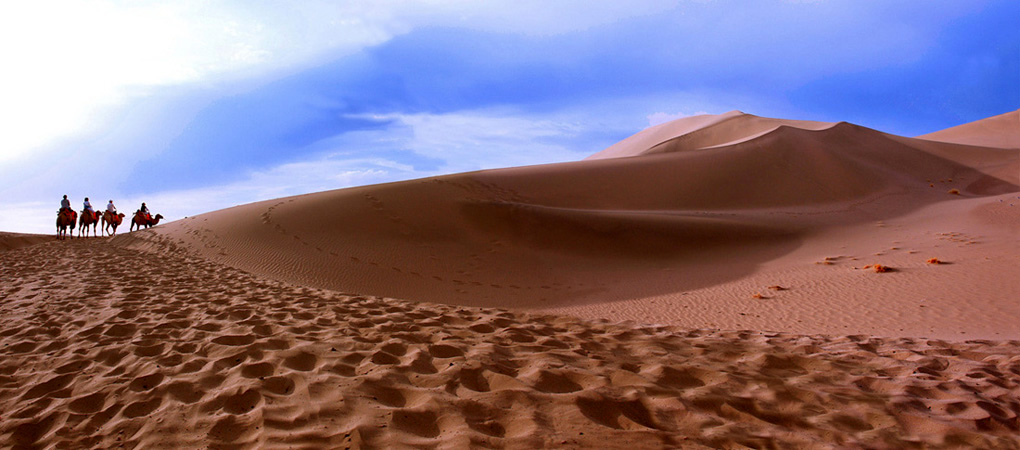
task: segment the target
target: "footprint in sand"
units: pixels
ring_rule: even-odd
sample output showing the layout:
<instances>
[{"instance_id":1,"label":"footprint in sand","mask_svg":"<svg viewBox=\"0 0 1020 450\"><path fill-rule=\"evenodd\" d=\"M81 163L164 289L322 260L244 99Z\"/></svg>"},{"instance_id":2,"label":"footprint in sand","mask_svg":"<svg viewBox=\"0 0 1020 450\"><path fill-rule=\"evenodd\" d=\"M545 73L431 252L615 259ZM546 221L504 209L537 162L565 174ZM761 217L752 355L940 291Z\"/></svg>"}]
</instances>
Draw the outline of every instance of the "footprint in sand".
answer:
<instances>
[{"instance_id":1,"label":"footprint in sand","mask_svg":"<svg viewBox=\"0 0 1020 450\"><path fill-rule=\"evenodd\" d=\"M156 373L150 375L138 377L133 380L129 383L129 388L134 391L139 392L150 391L162 383L166 376L161 373Z\"/></svg>"},{"instance_id":2,"label":"footprint in sand","mask_svg":"<svg viewBox=\"0 0 1020 450\"><path fill-rule=\"evenodd\" d=\"M296 383L291 378L284 376L276 376L274 377L266 378L263 382L262 386L269 392L277 395L284 396L293 394L296 388Z\"/></svg>"},{"instance_id":3,"label":"footprint in sand","mask_svg":"<svg viewBox=\"0 0 1020 450\"><path fill-rule=\"evenodd\" d=\"M243 377L250 378L264 378L271 377L275 371L275 368L273 364L266 362L261 363L247 364L242 367L241 374Z\"/></svg>"},{"instance_id":4,"label":"footprint in sand","mask_svg":"<svg viewBox=\"0 0 1020 450\"><path fill-rule=\"evenodd\" d=\"M428 410L422 411L409 410L405 409L393 412L391 423L394 429L425 438L434 438L440 435L440 431L437 413Z\"/></svg>"},{"instance_id":5,"label":"footprint in sand","mask_svg":"<svg viewBox=\"0 0 1020 450\"><path fill-rule=\"evenodd\" d=\"M147 400L131 403L123 410L122 414L128 418L134 418L148 416L162 405L162 397L155 397Z\"/></svg>"},{"instance_id":6,"label":"footprint in sand","mask_svg":"<svg viewBox=\"0 0 1020 450\"><path fill-rule=\"evenodd\" d=\"M263 399L262 395L257 389L249 389L232 395L228 395L217 399L215 402L221 404L223 411L235 415L246 414L254 410L262 403Z\"/></svg>"},{"instance_id":7,"label":"footprint in sand","mask_svg":"<svg viewBox=\"0 0 1020 450\"><path fill-rule=\"evenodd\" d=\"M282 365L293 370L305 372L314 370L318 362L318 357L311 353L305 352L300 352L284 359L284 360Z\"/></svg>"},{"instance_id":8,"label":"footprint in sand","mask_svg":"<svg viewBox=\"0 0 1020 450\"><path fill-rule=\"evenodd\" d=\"M68 404L68 408L73 412L77 414L93 414L100 411L105 404L107 396L104 392L97 392L95 393L76 398Z\"/></svg>"},{"instance_id":9,"label":"footprint in sand","mask_svg":"<svg viewBox=\"0 0 1020 450\"><path fill-rule=\"evenodd\" d=\"M184 381L172 382L166 386L166 390L170 395L173 398L183 403L188 404L196 403L204 397L204 391L202 390L193 383Z\"/></svg>"}]
</instances>

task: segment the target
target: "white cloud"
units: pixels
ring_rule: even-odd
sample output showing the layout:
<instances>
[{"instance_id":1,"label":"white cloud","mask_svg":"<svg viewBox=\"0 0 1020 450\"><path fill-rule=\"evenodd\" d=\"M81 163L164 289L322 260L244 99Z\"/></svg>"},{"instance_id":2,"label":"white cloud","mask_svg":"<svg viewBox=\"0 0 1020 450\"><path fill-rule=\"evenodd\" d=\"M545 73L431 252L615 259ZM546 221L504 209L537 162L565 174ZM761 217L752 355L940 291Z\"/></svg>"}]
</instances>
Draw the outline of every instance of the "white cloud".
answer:
<instances>
[{"instance_id":1,"label":"white cloud","mask_svg":"<svg viewBox=\"0 0 1020 450\"><path fill-rule=\"evenodd\" d=\"M195 65L189 63L187 54L176 43L187 34L186 24L177 16L158 9L122 9L105 2L6 2L0 9L0 54L4 55L5 70L0 73L0 123L5 124L4 150L0 151L0 161L20 156L44 143L97 124L93 118L106 108L120 103L130 94L124 87L165 84L192 80L199 74Z\"/></svg>"},{"instance_id":2,"label":"white cloud","mask_svg":"<svg viewBox=\"0 0 1020 450\"><path fill-rule=\"evenodd\" d=\"M397 128L405 128L404 132L390 128L380 131L365 133L363 138L370 142L381 143L397 149L408 150L426 158L443 161L440 173L453 173L484 169L578 160L590 153L588 149L578 151L565 144L585 130L583 124L557 118L525 117L508 112L490 111L463 111L449 114L392 114L367 116L373 119L395 121Z\"/></svg>"},{"instance_id":3,"label":"white cloud","mask_svg":"<svg viewBox=\"0 0 1020 450\"><path fill-rule=\"evenodd\" d=\"M320 29L310 35L300 14L275 14L271 11L255 12L247 5L203 2L128 2L106 1L64 1L4 2L0 8L0 50L5 68L0 74L0 120L5 130L0 151L0 163L25 156L34 149L63 136L95 130L107 124L104 116L128 99L147 96L152 87L204 82L211 76L246 77L298 63L327 48L348 47L354 49L387 39L390 35L369 24L349 24L333 27L331 34Z\"/></svg>"},{"instance_id":4,"label":"white cloud","mask_svg":"<svg viewBox=\"0 0 1020 450\"><path fill-rule=\"evenodd\" d=\"M590 2L572 1L549 5L544 2L414 1L310 1L275 4L240 2L183 2L95 0L45 0L28 2L3 2L0 6L0 53L5 70L0 71L0 119L5 131L0 152L0 163L28 156L34 150L54 140L107 126L107 114L130 98L145 97L153 87L210 81L210 77L249 78L269 72L298 70L328 51L333 57L379 43L420 26L456 26L536 33L564 32L666 7L670 2L656 1L638 6L622 6L616 2Z\"/></svg>"}]
</instances>

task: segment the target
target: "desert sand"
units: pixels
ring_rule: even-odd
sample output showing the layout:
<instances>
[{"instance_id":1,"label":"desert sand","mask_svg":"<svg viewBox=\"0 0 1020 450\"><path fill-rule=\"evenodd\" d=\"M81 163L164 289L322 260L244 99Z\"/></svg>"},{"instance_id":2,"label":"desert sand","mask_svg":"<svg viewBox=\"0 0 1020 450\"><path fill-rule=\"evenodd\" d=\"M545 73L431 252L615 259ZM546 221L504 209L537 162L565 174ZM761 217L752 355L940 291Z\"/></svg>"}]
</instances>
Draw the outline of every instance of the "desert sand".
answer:
<instances>
[{"instance_id":1,"label":"desert sand","mask_svg":"<svg viewBox=\"0 0 1020 450\"><path fill-rule=\"evenodd\" d=\"M110 238L57 241L52 237L0 234L0 318L0 442L10 447L247 448L263 447L730 448L870 448L949 447L1020 448L1020 116L1017 111L911 139L854 125L764 118L738 112L692 117L650 128L582 161L476 172L275 199L213 212Z\"/></svg>"}]
</instances>

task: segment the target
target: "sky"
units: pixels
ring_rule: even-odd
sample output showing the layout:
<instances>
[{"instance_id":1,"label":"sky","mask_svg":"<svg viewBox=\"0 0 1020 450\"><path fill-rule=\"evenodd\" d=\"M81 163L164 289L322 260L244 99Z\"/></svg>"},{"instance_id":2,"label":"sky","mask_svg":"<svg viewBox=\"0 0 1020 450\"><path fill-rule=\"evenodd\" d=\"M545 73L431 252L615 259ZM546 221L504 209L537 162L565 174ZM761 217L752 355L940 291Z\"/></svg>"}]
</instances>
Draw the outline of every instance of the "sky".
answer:
<instances>
[{"instance_id":1,"label":"sky","mask_svg":"<svg viewBox=\"0 0 1020 450\"><path fill-rule=\"evenodd\" d=\"M485 169L580 160L652 125L687 116L736 110L767 117L852 123L904 136L914 136L1020 109L1020 2L1013 0L918 1L836 0L724 0L648 1L556 0L148 1L142 0L42 1L0 3L0 197L6 201L0 231L53 233L55 211L65 193L79 211L85 196L99 209L112 199L122 212L133 212L142 201L169 221L245 203L319 191Z\"/></svg>"}]
</instances>

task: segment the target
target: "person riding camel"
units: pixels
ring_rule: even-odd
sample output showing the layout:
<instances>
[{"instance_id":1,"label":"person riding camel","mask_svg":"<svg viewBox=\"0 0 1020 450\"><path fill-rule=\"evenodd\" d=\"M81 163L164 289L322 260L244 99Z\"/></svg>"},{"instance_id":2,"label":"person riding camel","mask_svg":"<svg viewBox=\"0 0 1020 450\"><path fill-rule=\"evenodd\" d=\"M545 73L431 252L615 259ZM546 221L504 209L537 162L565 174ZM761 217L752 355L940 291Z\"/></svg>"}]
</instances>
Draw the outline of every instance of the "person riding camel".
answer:
<instances>
[{"instance_id":1,"label":"person riding camel","mask_svg":"<svg viewBox=\"0 0 1020 450\"><path fill-rule=\"evenodd\" d=\"M106 208L106 211L110 213L112 215L117 215L117 210L111 198Z\"/></svg>"},{"instance_id":2,"label":"person riding camel","mask_svg":"<svg viewBox=\"0 0 1020 450\"><path fill-rule=\"evenodd\" d=\"M89 201L88 197L84 197L83 208L83 213L87 212L88 213L94 218L95 218L95 212Z\"/></svg>"},{"instance_id":3,"label":"person riding camel","mask_svg":"<svg viewBox=\"0 0 1020 450\"><path fill-rule=\"evenodd\" d=\"M61 207L59 212L68 211L66 210L71 210L71 204L67 197L67 195L64 195L62 200L61 201Z\"/></svg>"},{"instance_id":4,"label":"person riding camel","mask_svg":"<svg viewBox=\"0 0 1020 450\"><path fill-rule=\"evenodd\" d=\"M140 207L139 211L145 215L146 220L151 220L151 216L149 210L144 202L143 202Z\"/></svg>"}]
</instances>

